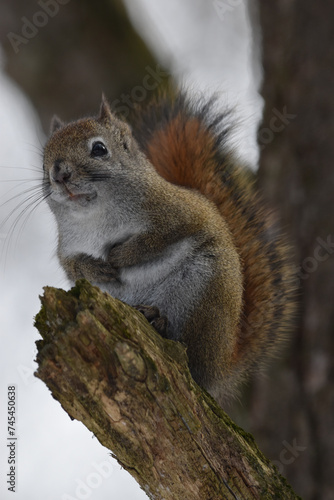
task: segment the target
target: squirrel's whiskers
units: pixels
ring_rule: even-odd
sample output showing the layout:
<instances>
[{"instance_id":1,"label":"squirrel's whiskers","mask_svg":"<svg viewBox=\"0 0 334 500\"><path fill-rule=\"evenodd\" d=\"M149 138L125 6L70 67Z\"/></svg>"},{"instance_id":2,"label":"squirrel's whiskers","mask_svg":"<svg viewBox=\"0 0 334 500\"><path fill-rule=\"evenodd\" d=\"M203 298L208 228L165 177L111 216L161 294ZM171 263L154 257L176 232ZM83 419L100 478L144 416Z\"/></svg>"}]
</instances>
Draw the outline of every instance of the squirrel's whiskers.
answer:
<instances>
[{"instance_id":1,"label":"squirrel's whiskers","mask_svg":"<svg viewBox=\"0 0 334 500\"><path fill-rule=\"evenodd\" d=\"M43 180L42 169L22 167L16 167L16 169L31 171L40 175L33 178L9 179L3 179L0 183L10 183L14 185L6 192L5 199L0 205L0 227L1 241L0 260L5 267L11 246L16 247L23 231L29 219L40 204L46 199L48 195L45 191L45 187L42 186ZM16 189L18 192L12 196L7 196ZM15 202L15 206L12 208L8 207ZM32 183L36 185L25 187ZM0 166L0 168L8 168ZM21 189L23 186L26 189ZM12 169L14 167L7 167Z\"/></svg>"}]
</instances>

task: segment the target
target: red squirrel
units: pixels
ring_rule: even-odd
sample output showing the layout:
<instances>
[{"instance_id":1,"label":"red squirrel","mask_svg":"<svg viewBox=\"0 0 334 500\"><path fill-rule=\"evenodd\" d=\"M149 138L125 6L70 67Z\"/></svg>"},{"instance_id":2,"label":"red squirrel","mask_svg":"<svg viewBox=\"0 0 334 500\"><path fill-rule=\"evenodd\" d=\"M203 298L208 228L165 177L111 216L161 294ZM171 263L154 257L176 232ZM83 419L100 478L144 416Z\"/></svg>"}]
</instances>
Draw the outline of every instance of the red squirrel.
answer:
<instances>
[{"instance_id":1,"label":"red squirrel","mask_svg":"<svg viewBox=\"0 0 334 500\"><path fill-rule=\"evenodd\" d=\"M190 370L194 379L222 404L236 393L238 386L250 373L268 360L286 334L293 307L293 276L284 241L278 232L271 215L258 195L246 167L239 166L226 144L228 117L214 113L215 101L195 102L182 94L175 97L162 97L140 111L132 127L114 115L104 97L98 116L64 124L55 116L53 120L52 133L44 150L44 173L43 190L58 225L58 258L71 282L83 277L128 304L139 308L167 338L186 344Z\"/></svg>"}]
</instances>

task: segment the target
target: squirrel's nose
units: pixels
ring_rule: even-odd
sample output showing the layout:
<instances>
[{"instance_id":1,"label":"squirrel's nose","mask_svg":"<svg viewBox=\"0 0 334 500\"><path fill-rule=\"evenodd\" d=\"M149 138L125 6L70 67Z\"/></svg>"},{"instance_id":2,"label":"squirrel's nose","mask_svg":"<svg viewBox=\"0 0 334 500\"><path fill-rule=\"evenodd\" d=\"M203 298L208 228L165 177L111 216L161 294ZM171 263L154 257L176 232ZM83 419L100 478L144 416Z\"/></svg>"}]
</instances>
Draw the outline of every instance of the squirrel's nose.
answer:
<instances>
[{"instance_id":1,"label":"squirrel's nose","mask_svg":"<svg viewBox=\"0 0 334 500\"><path fill-rule=\"evenodd\" d=\"M56 160L53 167L51 174L52 180L57 183L65 183L71 178L72 174L71 168L61 160Z\"/></svg>"}]
</instances>

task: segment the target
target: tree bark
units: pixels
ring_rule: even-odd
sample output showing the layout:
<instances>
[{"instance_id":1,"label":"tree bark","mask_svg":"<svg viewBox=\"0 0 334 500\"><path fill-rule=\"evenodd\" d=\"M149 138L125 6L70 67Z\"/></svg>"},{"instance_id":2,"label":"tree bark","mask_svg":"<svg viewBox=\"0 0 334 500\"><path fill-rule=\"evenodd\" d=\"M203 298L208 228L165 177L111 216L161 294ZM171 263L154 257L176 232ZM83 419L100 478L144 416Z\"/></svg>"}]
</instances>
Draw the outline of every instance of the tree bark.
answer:
<instances>
[{"instance_id":1,"label":"tree bark","mask_svg":"<svg viewBox=\"0 0 334 500\"><path fill-rule=\"evenodd\" d=\"M36 376L43 380L68 414L86 425L104 446L111 450L116 459L138 482L149 498L170 500L180 499L294 499L298 498L270 462L262 455L251 436L237 427L209 395L195 384L189 373L185 348L179 343L161 338L138 311L104 293L83 279L69 292L47 287L42 298L42 308L36 318L36 326L44 339L37 342L39 367Z\"/></svg>"}]
</instances>

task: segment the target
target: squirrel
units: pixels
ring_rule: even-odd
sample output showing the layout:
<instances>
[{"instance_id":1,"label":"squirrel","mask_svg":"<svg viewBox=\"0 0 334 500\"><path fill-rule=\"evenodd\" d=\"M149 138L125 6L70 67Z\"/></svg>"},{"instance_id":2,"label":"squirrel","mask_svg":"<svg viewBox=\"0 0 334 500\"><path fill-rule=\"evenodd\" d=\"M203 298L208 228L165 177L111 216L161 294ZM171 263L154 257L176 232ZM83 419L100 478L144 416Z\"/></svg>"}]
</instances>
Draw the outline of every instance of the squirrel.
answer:
<instances>
[{"instance_id":1,"label":"squirrel","mask_svg":"<svg viewBox=\"0 0 334 500\"><path fill-rule=\"evenodd\" d=\"M195 101L183 93L171 97L167 95L154 100L144 109L139 111L131 127L115 115L103 96L99 115L64 124L56 115L52 120L51 133L44 150L43 165L44 174L43 187L48 204L55 217L58 229L58 258L70 281L85 278L113 296L140 310L165 337L186 344L190 372L197 383L203 387L222 405L236 395L240 385L253 371L266 362L285 338L293 308L293 274L284 240L277 229L275 219L262 201L250 172L236 160L226 144L230 128L229 113L215 113L215 99Z\"/></svg>"}]
</instances>

